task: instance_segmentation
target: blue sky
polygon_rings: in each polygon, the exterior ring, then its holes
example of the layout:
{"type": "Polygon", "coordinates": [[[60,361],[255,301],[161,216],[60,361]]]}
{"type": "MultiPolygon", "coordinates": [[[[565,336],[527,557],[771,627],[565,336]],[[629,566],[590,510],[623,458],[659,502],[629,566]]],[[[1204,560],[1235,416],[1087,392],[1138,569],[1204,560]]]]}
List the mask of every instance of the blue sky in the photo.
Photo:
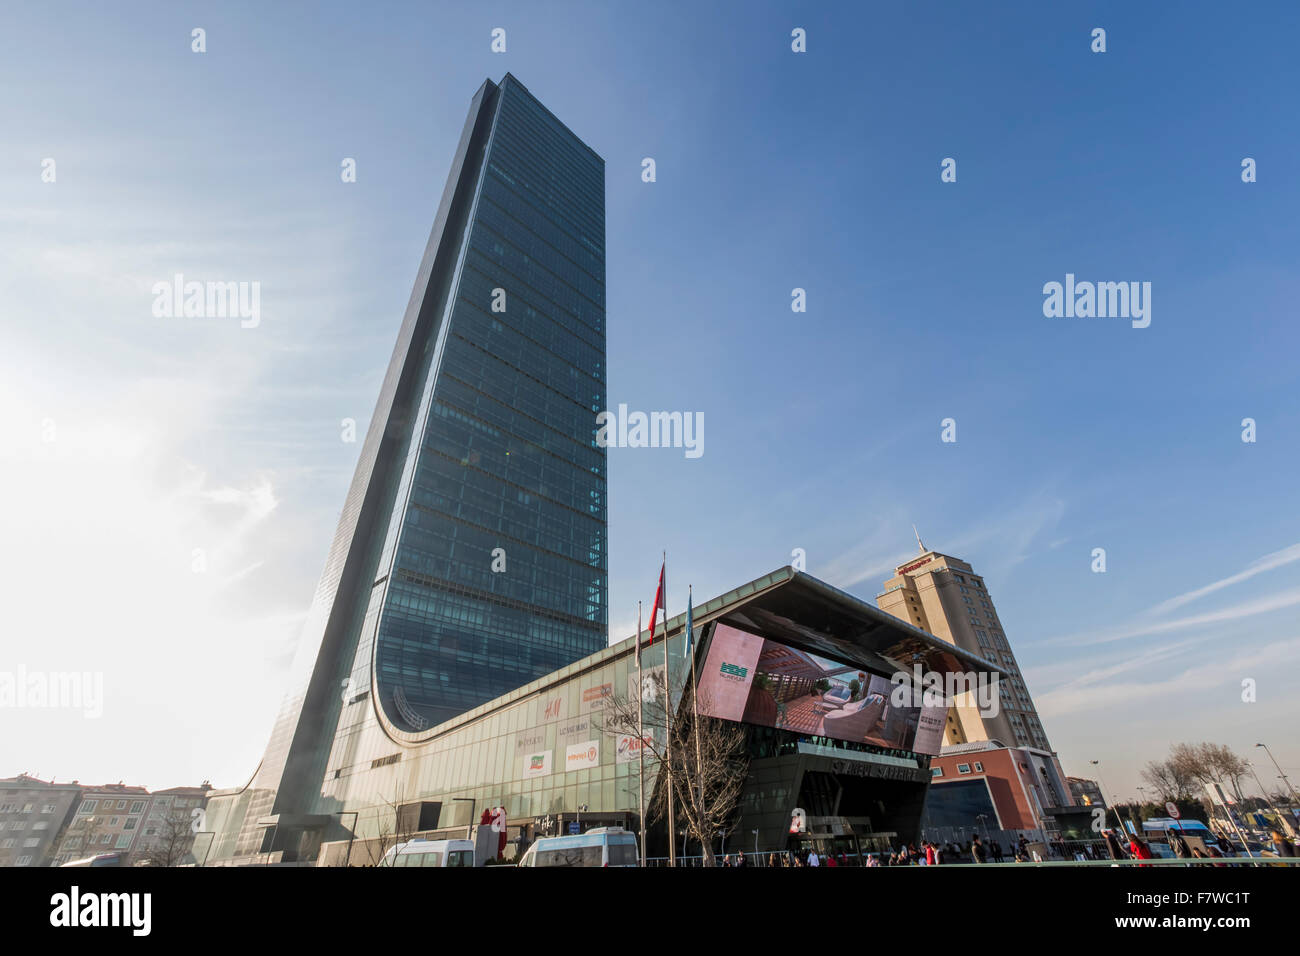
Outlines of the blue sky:
{"type": "Polygon", "coordinates": [[[0,400],[5,401],[2,599],[15,613],[3,656],[31,669],[103,671],[104,716],[0,709],[0,771],[147,784],[241,783],[262,755],[282,678],[360,448],[338,438],[346,416],[365,431],[471,96],[486,77],[516,76],[607,161],[609,403],[705,414],[705,455],[690,461],[677,449],[610,450],[611,631],[627,637],[668,550],[671,612],[682,610],[688,581],[701,601],[807,553],[808,571],[867,599],[914,548],[912,521],[931,547],[969,560],[985,577],[1066,772],[1084,774],[1099,759],[1108,789],[1133,794],[1139,767],[1178,741],[1218,740],[1246,753],[1259,738],[1300,778],[1293,682],[1300,659],[1296,269],[1295,9],[1292,5],[1004,4],[996,11],[960,4],[559,4],[66,5],[9,9],[0,32],[0,253],[0,400]],[[153,317],[150,287],[175,275],[261,282],[262,324],[153,317]],[[1152,320],[1044,318],[1042,286],[1069,273],[1082,280],[1151,282],[1152,320]],[[1258,183],[1240,181],[1242,157],[1257,159],[1258,183]],[[790,52],[792,28],[807,29],[808,53],[790,52]],[[957,183],[940,183],[942,158],[957,159],[957,183]],[[1090,30],[1107,29],[1107,53],[1090,52],[1090,30]],[[357,159],[357,183],[339,181],[342,158],[357,159]],[[492,28],[507,30],[507,53],[489,51],[492,28]],[[206,29],[207,53],[190,52],[192,28],[206,29]],[[808,312],[791,312],[792,288],[807,290],[808,312]],[[1244,417],[1257,420],[1258,442],[1240,441],[1244,417]],[[657,160],[657,183],[640,181],[645,156],[657,160]],[[1107,549],[1107,573],[1090,571],[1095,547],[1107,549]],[[957,442],[939,441],[946,417],[957,419],[957,442]],[[57,182],[40,181],[45,157],[57,160],[57,182]],[[1242,703],[1241,680],[1257,681],[1257,701],[1242,703]]]}

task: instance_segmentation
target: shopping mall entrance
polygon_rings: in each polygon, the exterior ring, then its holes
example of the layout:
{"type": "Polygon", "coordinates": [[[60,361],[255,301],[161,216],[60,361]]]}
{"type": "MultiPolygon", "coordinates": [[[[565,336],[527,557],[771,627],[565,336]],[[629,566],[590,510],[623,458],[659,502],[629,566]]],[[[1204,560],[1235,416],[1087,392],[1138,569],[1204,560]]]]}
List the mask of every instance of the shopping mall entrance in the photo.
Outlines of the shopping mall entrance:
{"type": "Polygon", "coordinates": [[[802,776],[797,805],[803,812],[800,823],[805,831],[789,833],[786,849],[801,855],[814,848],[819,856],[842,854],[855,864],[869,853],[889,853],[905,842],[914,842],[925,791],[911,780],[892,780],[862,775],[857,766],[836,760],[832,769],[807,770],[802,776]]]}

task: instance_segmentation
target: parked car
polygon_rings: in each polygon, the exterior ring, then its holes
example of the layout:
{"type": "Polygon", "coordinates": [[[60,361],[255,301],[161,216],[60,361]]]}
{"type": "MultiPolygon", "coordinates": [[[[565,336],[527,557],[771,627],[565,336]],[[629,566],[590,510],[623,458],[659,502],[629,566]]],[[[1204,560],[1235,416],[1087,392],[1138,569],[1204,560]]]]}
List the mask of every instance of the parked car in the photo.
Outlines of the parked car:
{"type": "Polygon", "coordinates": [[[518,867],[636,867],[639,861],[636,835],[620,827],[598,827],[577,835],[538,839],[524,854],[518,863],[518,867]]]}

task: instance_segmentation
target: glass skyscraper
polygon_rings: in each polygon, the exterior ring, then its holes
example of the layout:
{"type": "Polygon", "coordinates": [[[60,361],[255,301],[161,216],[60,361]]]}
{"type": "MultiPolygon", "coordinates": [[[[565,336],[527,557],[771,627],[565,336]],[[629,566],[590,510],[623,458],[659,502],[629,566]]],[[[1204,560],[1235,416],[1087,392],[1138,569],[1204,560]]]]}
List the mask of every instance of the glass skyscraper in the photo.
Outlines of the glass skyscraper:
{"type": "MultiPolygon", "coordinates": [[[[392,511],[379,571],[388,581],[372,593],[366,617],[376,619],[374,665],[380,707],[396,729],[418,732],[606,646],[606,454],[595,442],[595,416],[605,406],[604,163],[508,74],[498,89],[476,197],[454,277],[456,287],[430,358],[423,400],[405,456],[397,506],[392,511]]],[[[353,677],[366,684],[371,655],[363,648],[353,677]]]]}
{"type": "Polygon", "coordinates": [[[488,81],[476,92],[293,669],[292,681],[262,764],[238,800],[223,806],[217,857],[284,849],[288,857],[311,850],[295,843],[333,811],[322,804],[321,789],[337,744],[354,736],[387,741],[389,750],[425,739],[436,725],[607,646],[606,453],[596,442],[596,417],[606,403],[604,162],[508,73],[499,85],[488,81]]]}

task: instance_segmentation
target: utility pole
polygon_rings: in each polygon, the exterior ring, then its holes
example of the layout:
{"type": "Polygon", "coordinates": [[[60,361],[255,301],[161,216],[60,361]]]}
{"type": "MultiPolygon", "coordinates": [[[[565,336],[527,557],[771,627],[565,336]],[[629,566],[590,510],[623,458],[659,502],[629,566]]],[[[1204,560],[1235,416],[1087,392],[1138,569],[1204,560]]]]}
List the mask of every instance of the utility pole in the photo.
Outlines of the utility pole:
{"type": "Polygon", "coordinates": [[[672,721],[671,702],[671,685],[668,650],[666,566],[666,550],[663,555],[663,625],[664,677],[665,682],[663,706],[665,713],[666,736],[665,747],[667,778],[667,819],[669,839],[669,867],[676,867],[675,826],[673,784],[673,773],[671,763],[671,725],[672,721]]]}
{"type": "Polygon", "coordinates": [[[640,842],[641,857],[640,864],[644,868],[646,864],[646,831],[644,775],[644,741],[643,718],[644,688],[641,665],[641,638],[642,604],[638,600],[638,620],[636,641],[637,686],[638,706],[638,773],[640,842]]]}

